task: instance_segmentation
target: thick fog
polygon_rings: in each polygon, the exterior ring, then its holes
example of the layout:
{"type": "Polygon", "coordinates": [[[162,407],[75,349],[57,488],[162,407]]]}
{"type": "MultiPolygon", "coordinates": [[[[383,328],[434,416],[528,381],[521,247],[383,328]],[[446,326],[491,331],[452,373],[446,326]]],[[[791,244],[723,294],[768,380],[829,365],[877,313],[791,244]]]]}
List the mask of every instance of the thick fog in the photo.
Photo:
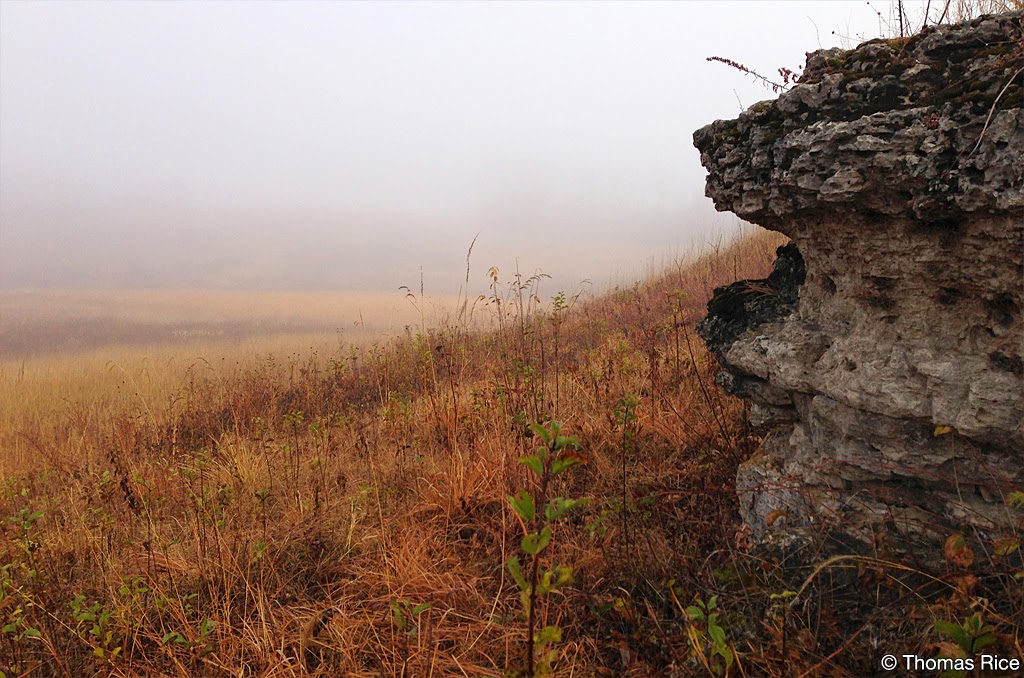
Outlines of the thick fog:
{"type": "Polygon", "coordinates": [[[35,2],[0,2],[0,287],[56,287],[322,289],[389,289],[418,284],[421,267],[429,292],[454,292],[465,275],[465,251],[479,233],[472,259],[474,283],[482,285],[488,266],[556,275],[551,285],[570,289],[580,278],[604,282],[735,228],[735,217],[716,214],[703,193],[704,174],[691,140],[694,129],[775,95],[752,78],[705,57],[726,56],[776,79],[780,66],[800,70],[806,50],[854,44],[887,31],[875,10],[891,15],[889,3],[840,2],[510,3],[35,2]]]}

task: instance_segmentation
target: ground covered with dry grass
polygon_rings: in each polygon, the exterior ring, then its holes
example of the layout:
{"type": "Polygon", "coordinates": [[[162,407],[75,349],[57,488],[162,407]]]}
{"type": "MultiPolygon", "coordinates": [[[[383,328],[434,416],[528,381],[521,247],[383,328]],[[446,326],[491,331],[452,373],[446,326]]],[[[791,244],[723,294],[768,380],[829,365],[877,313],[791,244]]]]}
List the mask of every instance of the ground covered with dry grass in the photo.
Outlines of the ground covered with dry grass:
{"type": "MultiPolygon", "coordinates": [[[[189,371],[141,394],[126,382],[127,396],[99,409],[86,393],[7,418],[3,485],[0,489],[0,670],[4,675],[221,676],[497,676],[541,674],[548,663],[558,676],[783,675],[861,675],[875,671],[887,638],[907,650],[941,642],[931,620],[968,618],[977,610],[1003,643],[1011,624],[978,604],[983,577],[950,579],[937,589],[917,588],[875,563],[823,570],[797,599],[781,562],[747,549],[733,491],[736,467],[761,441],[745,423],[744,404],[721,394],[714,383],[715,363],[692,331],[714,287],[739,278],[764,277],[779,239],[755,235],[634,285],[588,301],[563,294],[542,300],[543,277],[504,281],[493,270],[491,292],[438,321],[427,318],[389,342],[189,371]],[[572,576],[534,600],[536,628],[556,627],[529,659],[523,589],[507,565],[511,557],[531,562],[523,534],[540,531],[541,516],[525,516],[507,500],[520,495],[589,500],[550,524],[550,541],[538,554],[539,571],[570,567],[572,576]],[[560,421],[576,465],[543,482],[523,463],[541,443],[536,425],[560,421]]],[[[17,375],[4,374],[7,407],[17,406],[17,375]]]]}

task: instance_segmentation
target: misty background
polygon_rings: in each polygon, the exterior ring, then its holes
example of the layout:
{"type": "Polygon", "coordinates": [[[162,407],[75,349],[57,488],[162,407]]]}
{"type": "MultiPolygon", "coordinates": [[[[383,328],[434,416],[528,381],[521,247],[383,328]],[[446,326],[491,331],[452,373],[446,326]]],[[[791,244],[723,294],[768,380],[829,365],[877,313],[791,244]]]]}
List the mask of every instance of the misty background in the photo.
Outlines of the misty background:
{"type": "Polygon", "coordinates": [[[554,276],[546,290],[571,289],[583,278],[601,285],[737,229],[736,217],[717,214],[703,194],[704,172],[692,143],[693,130],[775,95],[748,76],[705,58],[724,55],[772,77],[780,66],[800,70],[807,50],[854,44],[886,32],[877,12],[891,13],[890,3],[836,2],[513,3],[351,2],[36,3],[4,0],[0,4],[0,289],[61,287],[394,290],[400,285],[418,286],[421,268],[428,292],[452,293],[464,279],[466,251],[475,236],[472,285],[484,287],[486,268],[496,264],[506,280],[516,265],[527,275],[539,269],[554,276]]]}

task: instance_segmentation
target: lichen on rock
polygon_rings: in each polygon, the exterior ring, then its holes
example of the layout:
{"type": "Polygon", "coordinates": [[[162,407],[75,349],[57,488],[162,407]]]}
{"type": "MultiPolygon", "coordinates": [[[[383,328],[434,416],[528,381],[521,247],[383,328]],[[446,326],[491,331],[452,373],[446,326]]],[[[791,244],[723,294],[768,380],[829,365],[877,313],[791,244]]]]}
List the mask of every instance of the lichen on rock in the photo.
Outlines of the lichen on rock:
{"type": "Polygon", "coordinates": [[[920,551],[965,525],[993,538],[1006,526],[1005,494],[1024,485],[1024,37],[1021,12],[933,28],[907,40],[873,40],[851,51],[825,50],[810,54],[800,83],[771,103],[756,105],[734,120],[718,121],[696,132],[693,139],[708,170],[707,193],[719,209],[790,236],[795,244],[781,250],[773,277],[718,289],[699,332],[720,360],[722,386],[751,400],[751,419],[770,428],[760,452],[741,468],[738,480],[742,515],[758,537],[801,526],[839,534],[875,549],[883,542],[900,551],[920,551]]]}

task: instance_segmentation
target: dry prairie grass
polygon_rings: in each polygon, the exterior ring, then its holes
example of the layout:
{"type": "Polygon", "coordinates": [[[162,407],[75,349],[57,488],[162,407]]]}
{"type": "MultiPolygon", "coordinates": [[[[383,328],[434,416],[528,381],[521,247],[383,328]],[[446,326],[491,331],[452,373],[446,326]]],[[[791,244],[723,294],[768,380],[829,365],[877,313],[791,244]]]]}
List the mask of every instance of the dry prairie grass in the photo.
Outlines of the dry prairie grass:
{"type": "MultiPolygon", "coordinates": [[[[392,336],[409,324],[419,323],[420,316],[399,294],[360,292],[297,292],[206,290],[39,290],[0,290],[0,357],[9,359],[43,355],[76,353],[92,349],[110,349],[115,356],[120,349],[155,346],[174,346],[221,349],[210,344],[238,344],[248,340],[262,340],[275,335],[304,333],[341,334],[350,342],[392,336]]],[[[433,307],[438,311],[450,307],[455,300],[443,296],[434,299],[433,307]]]]}
{"type": "MultiPolygon", "coordinates": [[[[212,291],[206,290],[0,290],[0,475],[31,467],[32,457],[53,456],[52,449],[67,442],[54,437],[53,423],[68,420],[104,422],[135,407],[152,418],[174,406],[171,400],[184,383],[225,380],[259,360],[274,358],[286,365],[315,356],[339,355],[349,348],[364,345],[395,335],[406,325],[420,322],[420,315],[400,294],[366,293],[212,291]]],[[[454,300],[439,296],[432,308],[439,310],[451,307],[454,300]]]]}
{"type": "MultiPolygon", "coordinates": [[[[525,634],[517,589],[503,563],[519,550],[523,529],[505,498],[530,484],[519,457],[534,449],[526,424],[556,419],[580,439],[589,462],[560,481],[556,491],[593,500],[579,516],[556,526],[550,558],[574,566],[575,584],[549,597],[539,611],[541,623],[561,626],[557,675],[792,675],[811,668],[845,640],[848,623],[800,614],[778,626],[769,593],[779,591],[778,563],[751,559],[742,552],[733,482],[737,465],[760,441],[746,424],[742,405],[714,388],[715,364],[691,330],[714,286],[739,278],[762,277],[769,268],[778,236],[755,235],[595,299],[541,303],[541,279],[492,281],[491,293],[475,305],[478,326],[456,310],[444,322],[420,325],[388,340],[311,353],[160,372],[138,366],[108,372],[105,386],[56,362],[31,390],[3,373],[4,434],[0,556],[0,669],[8,675],[215,676],[501,676],[522,663],[525,634]],[[735,661],[729,670],[714,654],[707,630],[682,610],[687,604],[716,595],[735,661]],[[616,421],[617,402],[630,395],[638,399],[636,436],[628,439],[616,421]],[[92,392],[118,392],[118,398],[89,400],[92,392]]],[[[833,675],[852,675],[875,665],[867,651],[827,663],[833,675]]]]}

